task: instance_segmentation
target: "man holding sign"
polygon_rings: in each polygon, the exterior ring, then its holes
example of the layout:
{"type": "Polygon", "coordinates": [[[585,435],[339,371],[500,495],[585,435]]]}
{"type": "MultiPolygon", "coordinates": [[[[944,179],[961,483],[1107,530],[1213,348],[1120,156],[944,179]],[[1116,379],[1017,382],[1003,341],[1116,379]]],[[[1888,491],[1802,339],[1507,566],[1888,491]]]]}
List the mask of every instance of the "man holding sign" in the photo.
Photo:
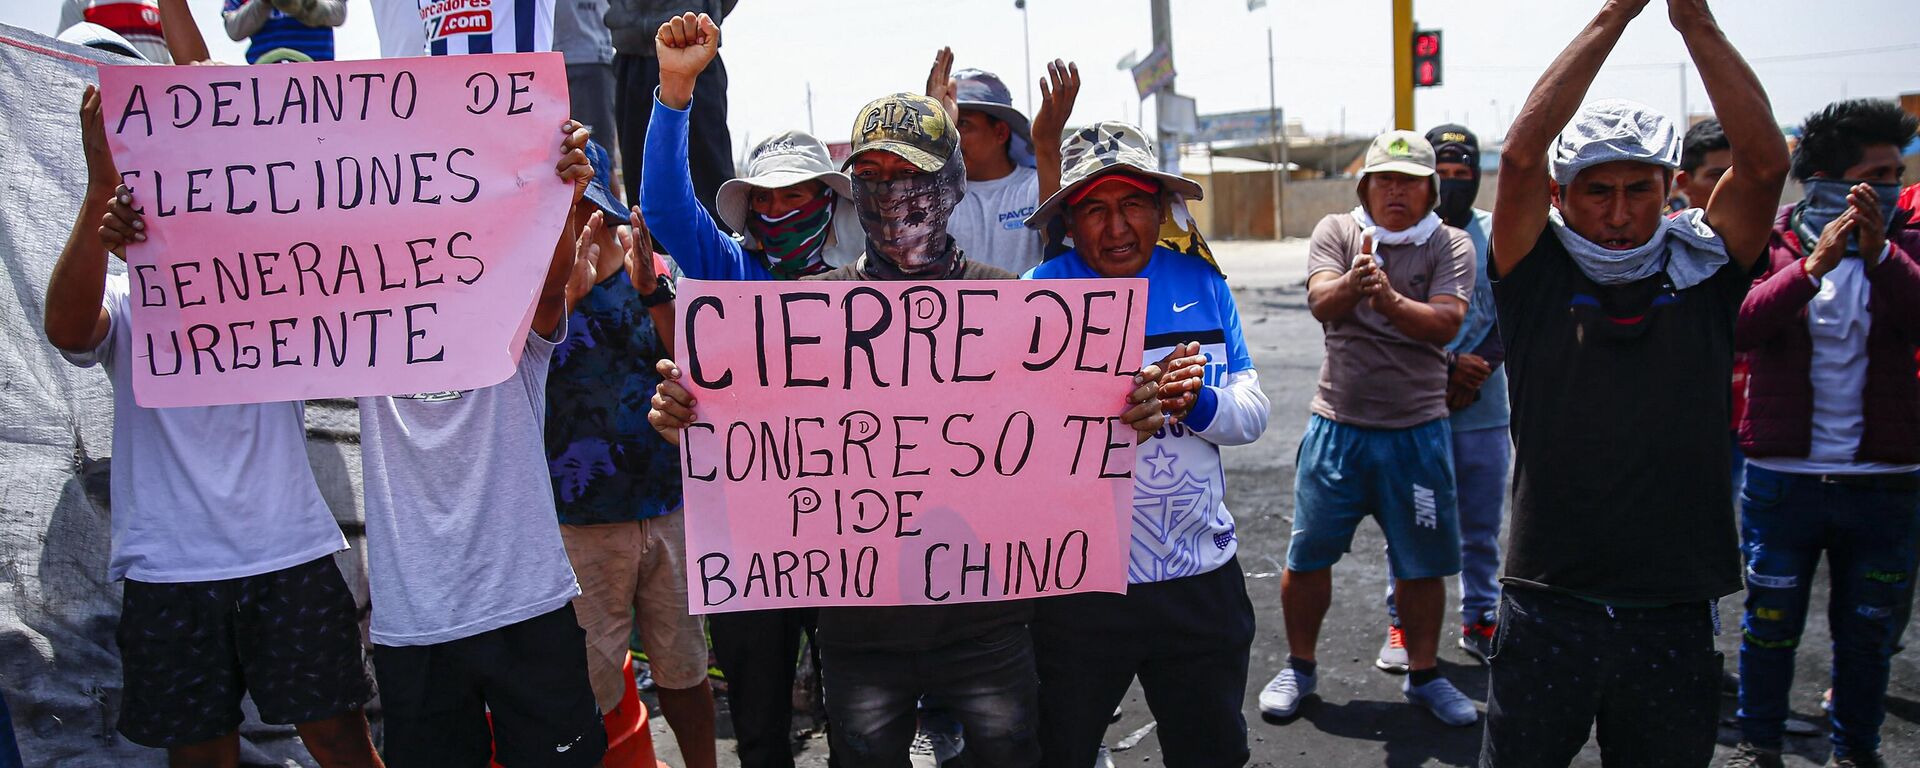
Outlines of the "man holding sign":
{"type": "Polygon", "coordinates": [[[1178,397],[1167,423],[1137,451],[1133,485],[1127,594],[1070,594],[1038,602],[1033,627],[1041,685],[1042,740],[1046,765],[1093,765],[1111,714],[1137,675],[1159,725],[1164,761],[1169,765],[1241,766],[1250,756],[1243,706],[1255,617],[1238,561],[1235,522],[1227,507],[1219,446],[1249,444],[1263,434],[1270,412],[1242,334],[1237,307],[1217,264],[1155,245],[1173,201],[1201,196],[1201,187],[1185,177],[1160,172],[1150,142],[1131,124],[1104,122],[1075,132],[1063,145],[1063,186],[1026,221],[1036,229],[1063,214],[1077,248],[1026,273],[1031,279],[1144,277],[1149,284],[1145,360],[1174,356],[1173,371],[1204,365],[1205,375],[1162,385],[1162,395],[1178,397]]]}
{"type": "MultiPolygon", "coordinates": [[[[994,326],[994,301],[1010,315],[1026,294],[969,282],[952,288],[888,285],[773,291],[785,329],[788,353],[796,344],[849,345],[849,368],[785,355],[787,387],[827,386],[821,393],[858,389],[864,409],[822,419],[794,418],[795,431],[810,432],[807,422],[840,423],[857,446],[823,467],[819,451],[800,456],[799,477],[933,478],[910,490],[851,490],[821,480],[825,495],[804,486],[793,491],[793,511],[777,525],[812,543],[838,539],[844,568],[835,573],[824,543],[805,553],[776,552],[766,559],[776,567],[798,555],[808,572],[779,577],[775,587],[749,563],[733,563],[724,583],[714,575],[729,553],[711,552],[688,569],[705,610],[738,598],[746,608],[824,587],[819,632],[836,758],[851,766],[903,763],[914,734],[914,705],[922,695],[937,695],[965,728],[969,749],[984,766],[1037,765],[1036,693],[1027,596],[1049,587],[1013,584],[1003,561],[1017,549],[1039,561],[1043,541],[987,541],[989,522],[1009,530],[1045,529],[1045,518],[1075,514],[1106,527],[1102,538],[1077,530],[1065,535],[1093,545],[1044,555],[1049,568],[1102,561],[1112,568],[1110,590],[1121,585],[1119,522],[1129,487],[1092,478],[1127,478],[1125,468],[1109,473],[1115,433],[1148,435],[1162,426],[1158,365],[1132,375],[1125,415],[1070,416],[1063,432],[1055,415],[959,413],[941,419],[890,412],[906,401],[934,410],[957,407],[930,401],[971,392],[990,409],[1006,387],[983,382],[1018,371],[1028,328],[1010,334],[994,326]],[[1016,478],[1024,465],[1073,459],[1074,446],[1041,442],[1072,438],[1077,418],[1086,449],[1084,491],[1118,492],[1071,508],[1060,487],[1036,489],[1016,478]],[[1047,501],[1030,511],[995,508],[1021,486],[1047,501]],[[918,335],[899,365],[873,356],[918,335]],[[812,367],[839,374],[827,385],[810,384],[796,377],[812,367]],[[994,433],[1019,435],[1024,427],[1026,448],[992,443],[994,433]],[[969,445],[974,459],[953,467],[954,447],[969,445]],[[815,295],[835,308],[825,314],[805,309],[815,295]],[[878,466],[859,457],[883,431],[890,436],[870,452],[878,466]],[[844,330],[819,325],[845,308],[844,330]],[[829,341],[799,335],[802,328],[837,334],[829,341]],[[1002,353],[1009,358],[996,371],[989,362],[1002,353]]],[[[945,229],[965,182],[956,131],[940,104],[920,95],[897,94],[871,102],[858,116],[850,160],[854,199],[869,245],[859,261],[811,279],[916,284],[944,280],[1006,280],[1011,274],[967,260],[945,229]]],[[[649,418],[669,439],[682,443],[689,486],[689,532],[711,517],[767,513],[735,508],[789,476],[772,477],[766,464],[743,472],[747,455],[714,447],[744,426],[700,422],[680,368],[668,361],[649,418]]],[[[687,299],[684,352],[691,384],[715,401],[714,410],[736,415],[777,398],[791,404],[791,390],[769,383],[753,388],[753,345],[737,336],[759,326],[746,322],[767,289],[695,284],[715,294],[687,299]]],[[[1111,325],[1082,336],[1086,378],[1073,379],[1117,395],[1114,352],[1140,354],[1121,324],[1137,313],[1115,311],[1111,325]]],[[[735,542],[730,554],[758,564],[762,556],[735,542]]],[[[1090,295],[1060,306],[1099,307],[1090,295]]],[[[749,522],[731,528],[737,538],[753,533],[749,522]]],[[[1118,454],[1129,455],[1133,438],[1121,437],[1118,454]]],[[[1083,318],[1053,321],[1087,329],[1083,318]]],[[[1062,581],[1094,580],[1090,571],[1062,581]]],[[[1090,389],[1078,398],[1104,399],[1090,389]]]]}
{"type": "MultiPolygon", "coordinates": [[[[607,744],[587,671],[586,640],[570,601],[580,593],[558,526],[542,434],[548,368],[571,303],[593,284],[592,266],[605,216],[596,210],[583,226],[572,216],[554,246],[515,375],[500,384],[473,390],[359,398],[365,497],[374,607],[371,636],[386,719],[386,754],[394,766],[479,765],[489,756],[504,765],[589,766],[597,763],[607,744]]],[[[556,171],[579,199],[594,173],[584,151],[589,131],[569,119],[556,171]]]]}
{"type": "Polygon", "coordinates": [[[358,607],[331,556],[347,546],[306,461],[304,416],[300,401],[151,409],[135,402],[132,370],[139,366],[130,318],[128,278],[108,273],[108,254],[147,240],[147,227],[108,150],[99,91],[89,86],[80,109],[89,187],[71,237],[49,281],[45,325],[46,336],[74,365],[105,367],[114,390],[112,576],[125,582],[118,638],[122,656],[123,694],[118,730],[136,744],[166,748],[174,766],[230,766],[238,763],[242,696],[250,693],[264,722],[293,724],[315,759],[328,768],[378,765],[362,709],[372,695],[358,633],[358,607]]]}

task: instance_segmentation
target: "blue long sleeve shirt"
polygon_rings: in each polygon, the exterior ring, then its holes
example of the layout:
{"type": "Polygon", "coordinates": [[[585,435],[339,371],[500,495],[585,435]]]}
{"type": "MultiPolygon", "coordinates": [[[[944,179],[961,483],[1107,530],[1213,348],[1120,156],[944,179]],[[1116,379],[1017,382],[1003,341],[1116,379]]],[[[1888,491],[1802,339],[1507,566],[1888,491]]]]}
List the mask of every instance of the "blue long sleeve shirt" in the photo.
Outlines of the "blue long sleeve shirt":
{"type": "Polygon", "coordinates": [[[750,252],[720,229],[695,194],[688,159],[689,110],[675,110],[661,103],[655,96],[645,142],[640,200],[645,221],[654,238],[672,255],[686,277],[702,280],[775,280],[760,256],[750,252]]]}

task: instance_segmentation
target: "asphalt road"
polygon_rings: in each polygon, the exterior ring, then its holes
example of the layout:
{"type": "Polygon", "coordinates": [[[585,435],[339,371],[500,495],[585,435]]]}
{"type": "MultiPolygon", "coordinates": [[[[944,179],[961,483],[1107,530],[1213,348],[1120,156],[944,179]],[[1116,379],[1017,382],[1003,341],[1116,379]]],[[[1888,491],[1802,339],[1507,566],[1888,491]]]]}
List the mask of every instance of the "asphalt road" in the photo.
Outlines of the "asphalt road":
{"type": "MultiPolygon", "coordinates": [[[[1216,248],[1235,293],[1251,352],[1274,410],[1267,434],[1254,445],[1226,450],[1229,507],[1239,520],[1240,558],[1255,606],[1258,628],[1246,701],[1254,766],[1471,766],[1477,762],[1481,727],[1451,728],[1404,702],[1398,678],[1375,670],[1372,661],[1386,629],[1382,595],[1388,573],[1378,528],[1363,524],[1351,554],[1334,568],[1335,596],[1321,639],[1319,700],[1306,703],[1300,717],[1288,723],[1266,722],[1258,715],[1256,696],[1287,655],[1277,586],[1289,539],[1293,502],[1294,456],[1305,425],[1323,351],[1321,329],[1306,311],[1304,240],[1278,243],[1219,243],[1216,248]]],[[[1819,766],[1829,756],[1820,705],[1830,663],[1823,567],[1803,639],[1791,705],[1796,717],[1821,727],[1821,734],[1789,740],[1788,766],[1819,766]]],[[[1920,651],[1894,657],[1883,750],[1889,766],[1920,765],[1920,651]]],[[[1136,685],[1124,702],[1122,718],[1107,733],[1115,767],[1159,766],[1159,739],[1149,727],[1154,719],[1136,685]]],[[[1441,650],[1442,671],[1466,694],[1484,705],[1486,682],[1485,668],[1455,647],[1450,633],[1441,650]]],[[[1718,641],[1731,669],[1737,656],[1740,595],[1720,601],[1724,632],[1718,641]]],[[[798,742],[799,766],[826,766],[824,738],[816,735],[798,742]]],[[[661,760],[680,765],[665,723],[655,721],[655,741],[661,760]]],[[[1737,739],[1736,731],[1722,727],[1717,766],[1737,739]]],[[[1574,765],[1600,766],[1598,750],[1591,743],[1574,765]]],[[[722,766],[734,766],[731,740],[722,743],[722,766]]],[[[1723,697],[1723,717],[1732,715],[1734,700],[1723,697]]],[[[1449,584],[1451,606],[1457,606],[1457,584],[1449,584]]]]}

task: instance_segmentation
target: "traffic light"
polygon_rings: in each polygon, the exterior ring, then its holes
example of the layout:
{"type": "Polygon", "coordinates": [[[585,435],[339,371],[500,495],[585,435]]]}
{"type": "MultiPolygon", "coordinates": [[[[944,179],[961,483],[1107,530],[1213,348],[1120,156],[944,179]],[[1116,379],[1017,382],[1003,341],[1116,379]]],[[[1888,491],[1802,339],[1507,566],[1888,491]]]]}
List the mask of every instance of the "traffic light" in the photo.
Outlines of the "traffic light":
{"type": "Polygon", "coordinates": [[[1434,87],[1442,84],[1441,55],[1442,51],[1441,30],[1417,30],[1412,39],[1412,67],[1411,74],[1413,87],[1434,87]]]}

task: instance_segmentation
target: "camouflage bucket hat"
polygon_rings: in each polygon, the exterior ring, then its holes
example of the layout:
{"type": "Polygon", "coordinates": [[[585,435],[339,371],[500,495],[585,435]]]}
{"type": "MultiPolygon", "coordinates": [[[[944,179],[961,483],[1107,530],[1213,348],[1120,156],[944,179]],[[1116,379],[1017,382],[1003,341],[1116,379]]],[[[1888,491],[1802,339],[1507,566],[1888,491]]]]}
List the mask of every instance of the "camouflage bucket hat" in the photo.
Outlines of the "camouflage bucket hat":
{"type": "Polygon", "coordinates": [[[926,96],[907,93],[897,93],[872,101],[861,109],[852,130],[851,152],[840,168],[849,168],[854,159],[868,151],[881,150],[896,154],[927,173],[938,173],[957,151],[958,133],[940,103],[926,96]]]}
{"type": "Polygon", "coordinates": [[[1203,190],[1199,184],[1185,177],[1160,171],[1153,145],[1137,127],[1118,121],[1105,121],[1077,130],[1062,143],[1062,171],[1061,188],[1044,202],[1025,221],[1027,227],[1039,228],[1060,211],[1074,194],[1109,173],[1124,172],[1158,182],[1163,190],[1195,201],[1203,198],[1203,190]]]}

